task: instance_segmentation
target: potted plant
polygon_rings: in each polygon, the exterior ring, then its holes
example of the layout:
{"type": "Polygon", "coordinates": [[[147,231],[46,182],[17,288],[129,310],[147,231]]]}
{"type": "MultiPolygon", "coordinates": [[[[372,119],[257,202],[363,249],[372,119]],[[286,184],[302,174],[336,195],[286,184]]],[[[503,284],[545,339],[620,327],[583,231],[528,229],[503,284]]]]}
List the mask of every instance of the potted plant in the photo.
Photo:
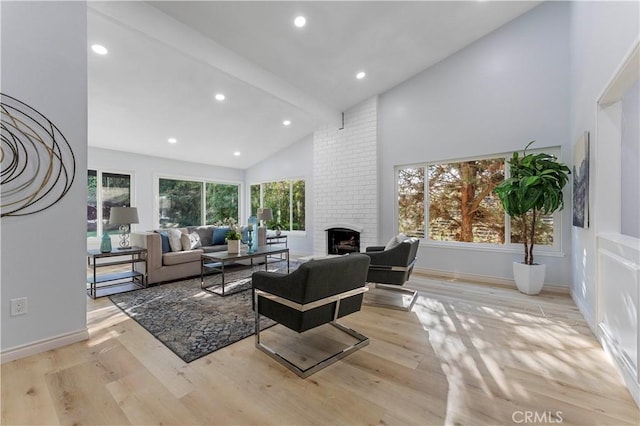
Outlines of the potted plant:
{"type": "Polygon", "coordinates": [[[240,241],[242,237],[241,233],[237,229],[236,227],[231,227],[231,229],[227,232],[225,236],[227,241],[228,246],[227,253],[239,253],[240,249],[240,241]]]}
{"type": "Polygon", "coordinates": [[[494,189],[504,209],[511,217],[521,221],[522,227],[522,238],[524,246],[524,262],[513,262],[514,277],[517,286],[520,291],[527,294],[538,294],[542,289],[544,283],[545,265],[534,263],[533,250],[536,238],[539,234],[539,222],[541,215],[552,213],[564,207],[562,190],[569,180],[570,169],[564,164],[557,161],[555,156],[544,153],[526,153],[528,147],[536,141],[531,141],[525,148],[522,157],[516,151],[508,162],[510,167],[510,176],[494,189]]]}
{"type": "Polygon", "coordinates": [[[282,225],[278,222],[279,223],[276,223],[274,227],[276,236],[280,236],[281,234],[282,225]]]}

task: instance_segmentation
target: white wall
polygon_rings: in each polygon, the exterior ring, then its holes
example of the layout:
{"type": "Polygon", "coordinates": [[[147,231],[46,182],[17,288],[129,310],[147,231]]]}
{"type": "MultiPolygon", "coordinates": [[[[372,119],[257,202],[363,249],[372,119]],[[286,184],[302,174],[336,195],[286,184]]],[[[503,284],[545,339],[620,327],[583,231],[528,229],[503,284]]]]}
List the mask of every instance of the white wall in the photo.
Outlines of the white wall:
{"type": "MultiPolygon", "coordinates": [[[[592,223],[596,224],[599,220],[594,204],[599,202],[592,196],[594,187],[619,187],[619,183],[598,181],[597,167],[606,167],[599,158],[594,157],[596,151],[605,152],[608,147],[598,146],[596,122],[596,104],[616,70],[620,65],[640,33],[639,22],[639,2],[572,2],[571,7],[571,95],[572,109],[570,138],[575,141],[586,129],[592,133],[592,145],[590,161],[592,169],[590,187],[592,223]]],[[[596,318],[596,231],[593,225],[588,229],[573,228],[572,241],[574,255],[573,260],[574,275],[571,290],[574,299],[593,328],[596,318]]]]}
{"type": "Polygon", "coordinates": [[[55,205],[41,212],[23,217],[6,217],[1,219],[1,345],[2,357],[5,362],[18,352],[48,339],[48,348],[87,338],[86,323],[86,247],[85,238],[86,206],[87,78],[86,6],[84,2],[1,2],[1,91],[21,100],[39,111],[57,126],[71,145],[76,161],[75,180],[69,192],[55,205]],[[20,316],[10,317],[10,298],[27,297],[28,314],[20,316]]]}
{"type": "Polygon", "coordinates": [[[622,226],[621,232],[626,235],[640,238],[640,218],[638,214],[640,210],[640,80],[627,91],[622,100],[622,135],[621,154],[622,194],[621,198],[622,202],[621,210],[622,214],[621,222],[622,226]]]}
{"type": "MultiPolygon", "coordinates": [[[[528,142],[535,139],[538,147],[560,146],[562,151],[560,161],[571,162],[571,141],[569,131],[569,3],[553,2],[543,4],[441,62],[380,96],[379,117],[380,153],[379,160],[380,192],[380,243],[386,242],[397,231],[394,166],[422,162],[443,161],[522,150],[528,142]]],[[[512,280],[512,262],[522,260],[521,250],[511,252],[446,248],[422,245],[419,250],[418,266],[435,270],[512,280]]],[[[570,188],[565,189],[566,208],[562,215],[563,257],[543,255],[539,249],[535,259],[547,265],[546,283],[568,287],[571,281],[570,244],[570,188]]]]}
{"type": "MultiPolygon", "coordinates": [[[[123,172],[132,173],[134,182],[132,206],[138,207],[140,223],[132,226],[132,230],[149,230],[157,227],[157,213],[155,217],[158,195],[155,180],[158,175],[178,177],[188,179],[208,179],[224,183],[232,183],[241,184],[240,195],[244,190],[244,171],[240,169],[222,167],[181,161],[92,147],[88,148],[88,168],[114,172],[123,172]]],[[[245,209],[243,203],[244,197],[241,196],[240,219],[248,215],[248,209],[245,209]]],[[[93,238],[88,241],[88,247],[99,247],[99,238],[93,238]]],[[[216,155],[212,152],[197,155],[216,155]]],[[[113,243],[117,243],[117,236],[113,236],[113,243]]]]}
{"type": "Polygon", "coordinates": [[[313,166],[313,137],[309,135],[245,171],[246,189],[245,201],[247,208],[245,217],[249,215],[250,197],[250,185],[264,182],[291,179],[305,179],[305,207],[306,229],[304,233],[298,232],[292,233],[288,231],[288,246],[292,254],[299,255],[308,255],[312,253],[313,247],[313,239],[314,205],[313,192],[314,184],[312,172],[313,166]]]}

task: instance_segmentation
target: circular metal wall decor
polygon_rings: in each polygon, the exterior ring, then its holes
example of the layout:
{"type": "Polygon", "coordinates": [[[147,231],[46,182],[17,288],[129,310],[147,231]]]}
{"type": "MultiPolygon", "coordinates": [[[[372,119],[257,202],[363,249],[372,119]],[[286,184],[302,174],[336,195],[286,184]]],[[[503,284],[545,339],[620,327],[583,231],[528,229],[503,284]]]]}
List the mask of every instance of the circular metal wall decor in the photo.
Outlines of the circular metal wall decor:
{"type": "Polygon", "coordinates": [[[56,126],[43,115],[33,108],[17,99],[5,94],[0,94],[1,125],[0,130],[1,139],[0,152],[0,216],[23,216],[43,211],[58,202],[67,194],[74,180],[76,166],[75,157],[69,143],[56,126]]]}

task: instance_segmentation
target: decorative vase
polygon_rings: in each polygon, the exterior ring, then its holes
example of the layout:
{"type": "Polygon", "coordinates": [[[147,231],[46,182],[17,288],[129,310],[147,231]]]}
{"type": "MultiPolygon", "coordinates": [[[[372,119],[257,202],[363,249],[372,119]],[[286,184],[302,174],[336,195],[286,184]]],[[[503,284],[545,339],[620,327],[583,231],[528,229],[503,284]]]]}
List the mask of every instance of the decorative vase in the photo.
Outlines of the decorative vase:
{"type": "Polygon", "coordinates": [[[513,262],[513,269],[514,277],[518,290],[523,293],[530,295],[536,295],[540,293],[543,287],[546,269],[546,265],[542,264],[527,265],[527,264],[519,262],[513,262]]]}
{"type": "Polygon", "coordinates": [[[239,253],[240,251],[240,240],[228,240],[228,253],[235,254],[239,253]]]}
{"type": "Polygon", "coordinates": [[[100,250],[103,253],[108,253],[112,251],[112,246],[110,237],[107,233],[103,233],[101,241],[100,250]]]}
{"type": "Polygon", "coordinates": [[[248,246],[248,253],[255,253],[258,249],[258,220],[256,216],[249,216],[248,223],[250,239],[248,246]]]}
{"type": "Polygon", "coordinates": [[[280,229],[276,229],[275,231],[275,235],[278,236],[282,235],[281,234],[281,230],[280,229]]]}

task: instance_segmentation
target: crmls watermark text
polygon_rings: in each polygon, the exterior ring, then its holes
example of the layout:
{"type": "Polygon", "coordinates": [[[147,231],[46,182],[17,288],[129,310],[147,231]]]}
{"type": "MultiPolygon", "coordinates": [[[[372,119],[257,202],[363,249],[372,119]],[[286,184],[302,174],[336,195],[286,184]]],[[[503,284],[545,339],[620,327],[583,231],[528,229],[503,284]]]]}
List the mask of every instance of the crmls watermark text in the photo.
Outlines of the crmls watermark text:
{"type": "Polygon", "coordinates": [[[544,411],[540,412],[536,411],[515,411],[512,415],[512,419],[514,423],[519,424],[528,424],[545,423],[550,424],[563,422],[562,411],[550,412],[552,411],[544,411]]]}

